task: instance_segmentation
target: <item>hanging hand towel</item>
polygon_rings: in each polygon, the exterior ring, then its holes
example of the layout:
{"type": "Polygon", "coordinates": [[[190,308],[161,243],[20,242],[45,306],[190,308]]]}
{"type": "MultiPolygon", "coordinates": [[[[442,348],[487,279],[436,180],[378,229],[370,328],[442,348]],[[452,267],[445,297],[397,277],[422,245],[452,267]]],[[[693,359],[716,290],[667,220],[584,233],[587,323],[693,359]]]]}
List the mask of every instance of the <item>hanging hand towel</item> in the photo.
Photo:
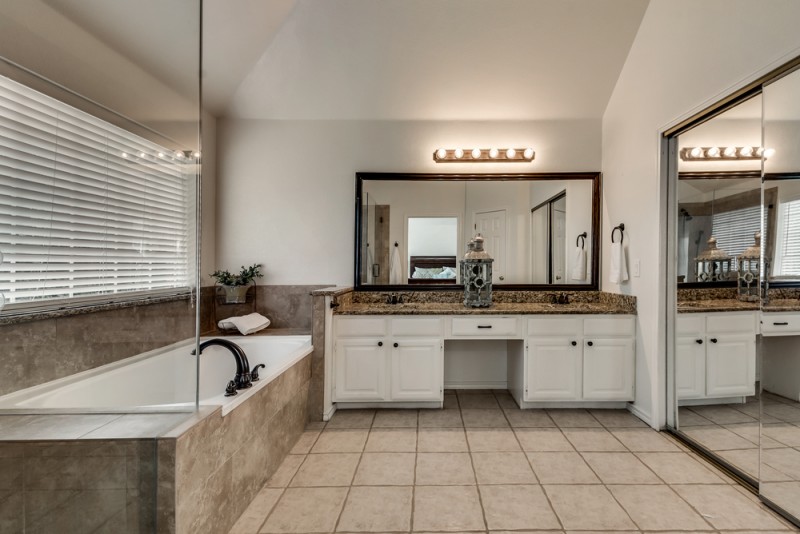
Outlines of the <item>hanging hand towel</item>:
{"type": "Polygon", "coordinates": [[[571,279],[579,281],[585,281],[586,277],[586,251],[581,247],[577,247],[574,256],[574,261],[573,268],[571,274],[571,279]]]}
{"type": "Polygon", "coordinates": [[[619,284],[628,280],[628,275],[625,258],[625,251],[621,242],[611,243],[610,255],[611,257],[611,267],[610,280],[612,283],[619,284]]]}
{"type": "Polygon", "coordinates": [[[400,253],[399,246],[394,246],[393,249],[390,264],[390,269],[389,284],[403,284],[404,282],[402,272],[401,256],[400,253]]]}
{"type": "Polygon", "coordinates": [[[219,321],[218,326],[222,329],[230,329],[237,328],[242,335],[247,335],[262,330],[270,325],[270,320],[264,316],[258,313],[252,313],[245,316],[232,317],[219,321]]]}

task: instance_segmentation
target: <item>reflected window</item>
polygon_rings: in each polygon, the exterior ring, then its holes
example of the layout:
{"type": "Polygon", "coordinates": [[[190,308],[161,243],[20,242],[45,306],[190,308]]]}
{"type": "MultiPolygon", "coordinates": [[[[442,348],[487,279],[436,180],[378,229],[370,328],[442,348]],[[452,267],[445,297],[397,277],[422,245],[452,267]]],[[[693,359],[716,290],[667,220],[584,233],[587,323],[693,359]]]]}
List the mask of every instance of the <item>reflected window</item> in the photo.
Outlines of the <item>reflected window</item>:
{"type": "Polygon", "coordinates": [[[789,201],[780,203],[779,208],[777,232],[777,244],[773,276],[800,276],[800,197],[789,201]]]}

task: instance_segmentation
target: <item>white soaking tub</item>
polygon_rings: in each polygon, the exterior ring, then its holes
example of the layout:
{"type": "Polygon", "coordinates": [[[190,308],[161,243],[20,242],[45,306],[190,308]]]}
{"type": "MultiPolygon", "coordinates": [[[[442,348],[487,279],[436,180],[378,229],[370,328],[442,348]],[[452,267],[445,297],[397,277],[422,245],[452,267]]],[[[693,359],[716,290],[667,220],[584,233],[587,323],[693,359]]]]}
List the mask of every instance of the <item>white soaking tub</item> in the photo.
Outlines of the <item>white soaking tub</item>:
{"type": "MultiPolygon", "coordinates": [[[[197,382],[196,369],[196,357],[191,354],[195,341],[188,340],[159,349],[0,397],[0,410],[35,413],[147,412],[190,411],[194,409],[197,382]]],[[[263,336],[226,336],[222,338],[237,344],[244,350],[252,370],[261,363],[267,367],[259,369],[260,380],[254,382],[251,388],[240,390],[236,396],[224,397],[225,388],[236,372],[235,359],[228,349],[214,345],[206,347],[200,357],[199,402],[203,405],[220,405],[224,416],[293,365],[312,352],[311,336],[263,336]]],[[[213,338],[201,338],[202,342],[213,338]]]]}

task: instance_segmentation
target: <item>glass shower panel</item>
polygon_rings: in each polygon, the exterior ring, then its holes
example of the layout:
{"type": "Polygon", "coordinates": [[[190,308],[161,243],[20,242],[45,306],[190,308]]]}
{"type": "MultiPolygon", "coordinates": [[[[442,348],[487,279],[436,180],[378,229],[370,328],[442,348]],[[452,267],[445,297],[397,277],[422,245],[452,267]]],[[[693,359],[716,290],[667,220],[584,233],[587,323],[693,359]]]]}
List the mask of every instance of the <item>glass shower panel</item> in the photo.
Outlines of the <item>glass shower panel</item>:
{"type": "Polygon", "coordinates": [[[677,298],[674,377],[677,408],[676,430],[700,449],[757,483],[759,461],[759,415],[756,353],[758,302],[749,300],[737,293],[738,268],[762,227],[760,161],[756,153],[761,142],[761,98],[756,96],[697,126],[679,136],[675,215],[677,298]],[[754,153],[750,159],[734,158],[745,146],[754,153]]]}
{"type": "Polygon", "coordinates": [[[764,243],[764,267],[769,288],[762,302],[761,329],[762,366],[760,495],[800,525],[800,148],[800,71],[796,71],[764,87],[764,210],[772,216],[764,231],[767,237],[764,243]]]}
{"type": "Polygon", "coordinates": [[[179,425],[197,410],[198,358],[189,355],[198,340],[199,272],[212,272],[213,265],[198,266],[200,157],[200,0],[31,0],[0,3],[0,277],[0,453],[4,460],[0,529],[4,532],[108,532],[151,533],[169,529],[156,515],[160,478],[158,437],[179,425]]]}

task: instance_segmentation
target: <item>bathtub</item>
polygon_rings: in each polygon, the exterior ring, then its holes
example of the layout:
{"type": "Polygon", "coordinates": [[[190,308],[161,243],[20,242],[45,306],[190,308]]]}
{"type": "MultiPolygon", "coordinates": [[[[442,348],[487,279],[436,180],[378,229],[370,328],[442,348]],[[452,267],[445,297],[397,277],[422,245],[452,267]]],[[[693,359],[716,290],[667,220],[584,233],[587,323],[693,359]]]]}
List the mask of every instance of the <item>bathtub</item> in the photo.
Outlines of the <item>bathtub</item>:
{"type": "MultiPolygon", "coordinates": [[[[195,391],[197,386],[196,365],[197,356],[191,355],[195,340],[187,340],[178,343],[44,384],[22,390],[0,397],[0,410],[35,413],[148,412],[193,411],[195,407],[195,391]]],[[[219,346],[208,346],[200,356],[199,401],[201,406],[221,405],[223,417],[312,351],[311,336],[224,336],[244,349],[252,369],[263,363],[266,367],[259,370],[260,380],[253,383],[251,388],[240,390],[236,396],[224,397],[225,386],[235,376],[236,366],[233,356],[227,349],[219,346]]]]}

